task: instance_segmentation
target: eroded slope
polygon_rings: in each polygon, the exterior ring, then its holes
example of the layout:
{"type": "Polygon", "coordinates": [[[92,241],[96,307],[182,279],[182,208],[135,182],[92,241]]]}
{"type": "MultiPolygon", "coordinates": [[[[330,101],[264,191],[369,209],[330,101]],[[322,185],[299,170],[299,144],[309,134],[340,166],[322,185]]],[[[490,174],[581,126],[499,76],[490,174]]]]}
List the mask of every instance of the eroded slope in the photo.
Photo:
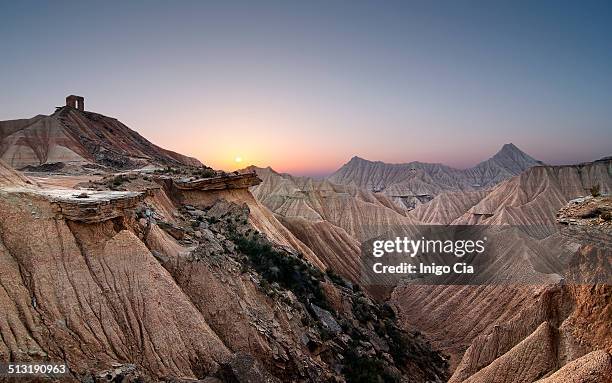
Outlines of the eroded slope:
{"type": "Polygon", "coordinates": [[[40,115],[27,119],[0,121],[0,158],[12,167],[19,169],[29,166],[35,167],[60,163],[95,164],[116,169],[134,168],[152,164],[159,165],[179,165],[202,166],[198,160],[158,147],[116,119],[92,112],[82,111],[69,107],[62,107],[50,116],[40,115]]]}
{"type": "MultiPolygon", "coordinates": [[[[4,188],[0,192],[0,303],[3,309],[0,318],[0,359],[18,361],[65,361],[70,367],[69,379],[104,379],[108,375],[143,379],[147,381],[216,378],[226,381],[249,381],[257,376],[265,381],[322,381],[347,379],[357,381],[383,375],[389,380],[440,381],[446,376],[446,361],[419,336],[398,329],[393,311],[375,302],[336,276],[328,276],[304,259],[315,255],[298,252],[293,246],[300,243],[252,198],[246,189],[205,190],[173,188],[166,178],[125,179],[127,189],[132,183],[145,198],[136,205],[122,205],[119,200],[101,201],[122,209],[123,215],[100,215],[84,222],[57,210],[53,197],[39,190],[4,188]],[[261,232],[276,236],[280,244],[261,232]]],[[[80,204],[81,196],[66,199],[65,203],[80,204]]]]}

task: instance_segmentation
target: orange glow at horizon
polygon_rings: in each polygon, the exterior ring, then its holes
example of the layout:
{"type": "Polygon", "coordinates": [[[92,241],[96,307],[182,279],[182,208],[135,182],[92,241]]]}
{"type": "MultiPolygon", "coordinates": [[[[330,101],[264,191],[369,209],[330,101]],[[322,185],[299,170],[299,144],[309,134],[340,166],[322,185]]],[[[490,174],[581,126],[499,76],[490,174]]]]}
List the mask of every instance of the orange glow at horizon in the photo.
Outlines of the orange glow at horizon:
{"type": "Polygon", "coordinates": [[[195,124],[185,121],[182,125],[192,127],[191,131],[184,136],[192,138],[183,142],[192,148],[184,151],[199,159],[202,163],[215,169],[233,171],[245,168],[252,165],[259,167],[271,167],[276,171],[299,175],[303,174],[316,175],[333,172],[350,158],[343,154],[329,137],[324,137],[321,131],[313,127],[319,124],[306,116],[293,113],[280,105],[272,111],[263,107],[246,107],[242,105],[234,108],[221,108],[208,112],[205,122],[199,121],[195,124]]]}
{"type": "MultiPolygon", "coordinates": [[[[175,129],[167,128],[153,140],[174,151],[196,157],[205,165],[218,170],[233,171],[243,169],[249,166],[270,167],[278,172],[299,176],[322,176],[331,174],[349,161],[354,155],[373,161],[381,161],[389,163],[406,163],[412,161],[441,163],[460,168],[469,167],[492,156],[506,141],[500,140],[484,145],[480,153],[473,148],[473,142],[478,140],[477,134],[464,134],[460,140],[445,140],[440,128],[434,122],[426,120],[416,120],[410,125],[420,127],[414,129],[407,127],[399,133],[370,128],[374,126],[393,126],[393,121],[381,119],[376,121],[354,119],[344,123],[331,116],[319,119],[308,112],[280,104],[249,104],[229,103],[212,107],[203,102],[192,108],[202,111],[195,118],[177,110],[168,110],[163,124],[169,127],[180,126],[182,134],[177,135],[175,129]],[[429,135],[420,135],[417,141],[413,136],[420,131],[427,131],[429,135]],[[372,131],[376,131],[376,137],[372,137],[372,131]]],[[[153,119],[140,125],[152,125],[161,121],[153,119]]],[[[445,121],[438,121],[441,126],[445,121]]]]}
{"type": "Polygon", "coordinates": [[[329,152],[315,155],[306,148],[299,148],[291,147],[278,141],[267,141],[263,138],[253,137],[238,141],[230,137],[217,137],[215,146],[203,148],[194,154],[202,163],[215,169],[230,171],[240,170],[252,165],[264,168],[268,166],[281,173],[285,172],[296,175],[307,174],[320,174],[331,173],[349,159],[342,156],[334,156],[329,152]]]}
{"type": "Polygon", "coordinates": [[[336,168],[334,162],[338,164],[338,167],[344,163],[347,159],[332,162],[327,158],[316,158],[308,157],[306,153],[298,153],[294,150],[286,150],[278,151],[273,153],[268,150],[268,145],[263,146],[237,145],[238,150],[216,146],[205,151],[201,154],[196,154],[197,158],[206,165],[218,170],[232,171],[243,169],[249,166],[266,167],[271,167],[276,171],[281,173],[285,172],[296,175],[303,174],[315,174],[332,173],[336,168]],[[235,155],[231,153],[242,153],[239,155],[235,155]]]}

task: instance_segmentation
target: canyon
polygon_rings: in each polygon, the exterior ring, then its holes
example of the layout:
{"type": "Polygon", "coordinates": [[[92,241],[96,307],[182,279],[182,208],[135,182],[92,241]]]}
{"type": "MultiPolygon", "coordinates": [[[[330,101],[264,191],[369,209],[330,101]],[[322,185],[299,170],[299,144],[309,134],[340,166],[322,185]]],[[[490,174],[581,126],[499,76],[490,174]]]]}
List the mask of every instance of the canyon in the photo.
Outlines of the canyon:
{"type": "Polygon", "coordinates": [[[61,379],[73,381],[264,382],[376,382],[608,382],[612,373],[612,310],[610,201],[612,162],[609,158],[577,165],[553,166],[542,164],[510,143],[475,167],[463,170],[427,163],[388,164],[354,158],[329,177],[321,180],[279,173],[270,168],[251,167],[232,173],[214,171],[196,160],[158,147],[114,118],[83,110],[78,103],[59,107],[53,115],[0,122],[0,361],[55,361],[68,364],[70,372],[61,379]],[[483,227],[487,236],[496,240],[491,250],[495,263],[478,284],[431,284],[424,280],[365,279],[363,244],[389,234],[418,237],[429,227],[483,227]]]}
{"type": "MultiPolygon", "coordinates": [[[[489,228],[488,235],[500,238],[499,245],[491,252],[499,254],[496,266],[482,285],[420,285],[413,282],[401,283],[381,290],[374,288],[370,293],[391,303],[398,311],[404,328],[423,332],[434,345],[449,356],[452,373],[451,382],[532,382],[579,358],[586,362],[597,355],[596,377],[586,381],[606,381],[612,340],[610,272],[612,234],[609,229],[605,201],[597,207],[586,208],[592,227],[579,231],[565,229],[570,219],[562,213],[586,198],[594,184],[603,195],[609,195],[611,187],[612,161],[604,159],[595,162],[566,166],[533,164],[516,175],[484,188],[444,182],[433,190],[431,200],[406,209],[383,190],[369,191],[353,184],[376,185],[376,177],[383,175],[392,179],[403,179],[393,173],[400,166],[375,163],[374,177],[372,181],[357,177],[358,182],[344,180],[345,184],[335,184],[337,173],[322,181],[276,173],[270,169],[255,169],[264,181],[253,189],[253,194],[280,218],[296,236],[308,244],[316,244],[318,256],[338,273],[359,282],[363,240],[388,232],[417,234],[424,225],[476,225],[489,228]],[[531,361],[525,352],[551,347],[538,361],[531,361]],[[580,264],[578,273],[567,269],[563,277],[555,272],[560,262],[566,266],[580,264]],[[335,261],[339,254],[350,254],[351,264],[335,261]],[[509,275],[519,282],[510,285],[498,283],[509,275]],[[586,331],[585,306],[589,307],[590,325],[586,331]],[[332,230],[341,234],[331,241],[326,239],[332,230]],[[338,244],[351,244],[338,251],[338,244]]],[[[556,376],[583,381],[578,373],[569,373],[569,368],[556,376]]],[[[511,167],[505,175],[519,169],[511,167]]],[[[509,147],[505,145],[501,152],[507,152],[509,147]]]]}

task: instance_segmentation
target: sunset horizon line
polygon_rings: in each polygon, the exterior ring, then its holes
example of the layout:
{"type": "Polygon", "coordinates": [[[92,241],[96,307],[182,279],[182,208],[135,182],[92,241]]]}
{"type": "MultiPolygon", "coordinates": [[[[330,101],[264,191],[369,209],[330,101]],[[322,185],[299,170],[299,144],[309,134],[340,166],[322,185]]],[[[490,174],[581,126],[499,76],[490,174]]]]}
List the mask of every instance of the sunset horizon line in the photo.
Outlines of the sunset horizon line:
{"type": "MultiPolygon", "coordinates": [[[[265,161],[251,158],[256,156],[246,156],[237,151],[227,150],[223,159],[219,158],[216,159],[204,154],[182,149],[173,145],[167,145],[165,140],[151,138],[147,129],[142,129],[129,123],[123,123],[156,145],[183,155],[195,158],[205,165],[219,170],[234,171],[253,166],[261,168],[269,168],[278,173],[296,176],[323,179],[331,175],[355,158],[361,159],[370,162],[376,162],[394,165],[404,165],[412,163],[438,164],[457,170],[469,169],[491,158],[501,151],[507,145],[512,145],[522,152],[547,165],[571,165],[594,161],[605,157],[609,154],[599,156],[592,154],[593,158],[584,160],[573,161],[558,158],[551,161],[542,160],[539,156],[524,148],[522,143],[514,144],[515,140],[501,140],[490,153],[477,159],[473,154],[470,159],[465,156],[466,149],[459,146],[451,148],[456,155],[451,158],[442,159],[416,157],[400,159],[397,155],[381,158],[371,154],[360,153],[359,149],[348,155],[344,155],[342,159],[335,160],[333,165],[319,166],[309,168],[300,164],[308,163],[308,157],[301,157],[297,160],[293,155],[291,160],[283,161],[265,161]],[[294,165],[288,165],[281,162],[298,162],[294,165]]],[[[113,116],[114,113],[96,111],[95,108],[85,108],[86,112],[98,114],[116,119],[121,122],[122,118],[113,116]]],[[[49,115],[53,114],[58,107],[56,106],[49,115]]],[[[188,131],[190,127],[183,127],[183,130],[188,131]]],[[[45,114],[37,113],[33,117],[45,114]]]]}

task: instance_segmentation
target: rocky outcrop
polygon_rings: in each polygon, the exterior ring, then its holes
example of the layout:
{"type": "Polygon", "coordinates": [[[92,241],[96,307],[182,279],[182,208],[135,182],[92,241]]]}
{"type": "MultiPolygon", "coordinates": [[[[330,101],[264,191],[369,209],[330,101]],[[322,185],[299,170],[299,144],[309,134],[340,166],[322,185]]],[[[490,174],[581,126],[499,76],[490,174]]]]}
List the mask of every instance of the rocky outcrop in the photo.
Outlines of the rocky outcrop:
{"type": "Polygon", "coordinates": [[[131,210],[135,208],[138,203],[144,199],[144,193],[130,192],[100,192],[76,190],[66,190],[52,191],[46,190],[43,194],[51,198],[52,204],[58,207],[58,212],[63,218],[73,221],[90,223],[101,222],[125,215],[131,210]]]}
{"type": "Polygon", "coordinates": [[[245,173],[224,175],[207,178],[197,178],[175,179],[173,183],[176,188],[182,190],[196,190],[203,191],[214,190],[245,189],[260,184],[261,180],[257,176],[256,172],[247,172],[245,173]]]}
{"type": "Polygon", "coordinates": [[[556,218],[557,222],[566,225],[572,225],[605,226],[612,227],[612,197],[608,196],[588,196],[575,199],[569,201],[567,205],[560,209],[556,218]]]}
{"type": "Polygon", "coordinates": [[[58,219],[65,219],[71,221],[90,223],[99,223],[129,214],[130,210],[134,209],[138,203],[145,199],[145,194],[140,192],[97,191],[93,191],[78,189],[41,189],[18,187],[20,188],[2,188],[5,193],[29,195],[47,200],[53,207],[58,219]]]}
{"type": "Polygon", "coordinates": [[[182,190],[176,189],[171,198],[177,203],[192,206],[201,209],[208,208],[223,199],[228,202],[241,204],[246,203],[250,210],[249,221],[257,230],[265,234],[275,243],[295,249],[301,252],[305,258],[318,267],[325,269],[325,264],[300,240],[292,233],[267,209],[258,202],[247,189],[206,190],[190,189],[182,190]]]}
{"type": "Polygon", "coordinates": [[[115,169],[124,169],[141,167],[149,164],[179,166],[202,166],[198,160],[163,149],[153,144],[114,118],[69,107],[62,107],[50,116],[39,115],[30,119],[0,121],[0,158],[13,167],[18,169],[29,166],[58,163],[76,163],[85,164],[92,163],[115,169]]]}

